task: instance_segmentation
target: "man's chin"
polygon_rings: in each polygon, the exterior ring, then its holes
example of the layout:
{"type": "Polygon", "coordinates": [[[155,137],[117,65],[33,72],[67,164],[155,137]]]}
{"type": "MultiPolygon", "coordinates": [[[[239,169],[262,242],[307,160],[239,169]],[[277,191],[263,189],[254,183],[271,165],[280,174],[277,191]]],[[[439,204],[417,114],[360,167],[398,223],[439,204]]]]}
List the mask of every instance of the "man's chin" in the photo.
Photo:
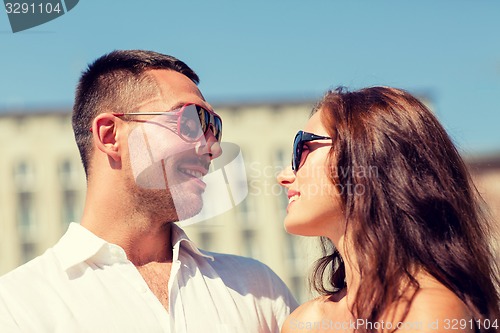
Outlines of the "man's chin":
{"type": "Polygon", "coordinates": [[[185,220],[193,217],[200,213],[203,207],[203,201],[200,195],[192,195],[188,196],[184,196],[175,200],[174,199],[175,205],[175,209],[177,213],[179,221],[185,220]]]}
{"type": "Polygon", "coordinates": [[[182,221],[187,220],[198,215],[201,211],[201,209],[197,209],[199,210],[186,210],[177,213],[178,215],[178,221],[182,221]]]}

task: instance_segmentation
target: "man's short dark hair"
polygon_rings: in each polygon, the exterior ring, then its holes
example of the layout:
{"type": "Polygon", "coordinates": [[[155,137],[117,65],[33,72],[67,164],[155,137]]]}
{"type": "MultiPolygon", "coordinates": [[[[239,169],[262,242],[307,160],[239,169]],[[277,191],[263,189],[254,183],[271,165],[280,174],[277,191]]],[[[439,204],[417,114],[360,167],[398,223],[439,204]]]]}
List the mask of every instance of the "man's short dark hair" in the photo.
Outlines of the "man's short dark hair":
{"type": "Polygon", "coordinates": [[[138,50],[116,50],[95,60],[82,74],[76,90],[75,102],[73,108],[72,122],[75,138],[87,178],[90,170],[89,157],[92,151],[92,136],[90,130],[94,118],[105,110],[109,112],[121,112],[128,111],[140,101],[153,96],[158,93],[158,88],[154,79],[144,73],[149,70],[160,69],[172,70],[180,73],[192,80],[196,84],[200,83],[196,73],[183,62],[171,56],[150,51],[138,50]]]}

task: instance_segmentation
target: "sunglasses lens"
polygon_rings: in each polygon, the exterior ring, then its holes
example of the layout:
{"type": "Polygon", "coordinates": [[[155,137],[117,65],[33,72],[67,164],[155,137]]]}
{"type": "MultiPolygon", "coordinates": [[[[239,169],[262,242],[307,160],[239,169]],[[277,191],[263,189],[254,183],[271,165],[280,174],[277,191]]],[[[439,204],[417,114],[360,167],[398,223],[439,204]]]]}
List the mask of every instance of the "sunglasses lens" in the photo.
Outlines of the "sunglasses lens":
{"type": "Polygon", "coordinates": [[[214,135],[219,142],[221,141],[222,131],[222,121],[220,117],[215,115],[214,115],[213,119],[214,123],[214,135]]]}
{"type": "Polygon", "coordinates": [[[222,130],[222,123],[221,119],[218,115],[211,113],[207,110],[201,107],[196,106],[203,131],[204,134],[210,127],[212,131],[215,138],[219,141],[221,140],[222,130]]]}
{"type": "Polygon", "coordinates": [[[222,134],[222,123],[221,118],[217,115],[213,114],[201,107],[193,104],[184,107],[180,121],[180,135],[188,141],[197,141],[207,131],[210,126],[216,139],[220,141],[222,134]]]}
{"type": "Polygon", "coordinates": [[[300,165],[301,158],[303,146],[302,143],[302,131],[299,131],[295,137],[293,145],[292,166],[292,170],[296,172],[298,169],[300,165]]]}
{"type": "Polygon", "coordinates": [[[180,125],[179,128],[180,134],[183,138],[189,141],[195,141],[199,139],[203,134],[206,128],[205,123],[205,117],[203,112],[198,112],[198,107],[195,105],[189,105],[184,108],[180,121],[180,125]]]}

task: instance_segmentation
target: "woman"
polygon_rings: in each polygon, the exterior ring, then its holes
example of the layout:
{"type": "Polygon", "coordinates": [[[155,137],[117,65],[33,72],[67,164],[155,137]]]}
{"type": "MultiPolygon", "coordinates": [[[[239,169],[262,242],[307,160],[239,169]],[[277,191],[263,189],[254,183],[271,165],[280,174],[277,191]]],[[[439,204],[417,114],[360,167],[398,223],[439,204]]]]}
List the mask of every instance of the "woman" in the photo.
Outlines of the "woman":
{"type": "Polygon", "coordinates": [[[281,332],[323,332],[327,331],[360,332],[446,332],[496,332],[500,323],[498,284],[499,280],[490,239],[491,230],[481,210],[484,206],[454,145],[433,114],[413,96],[402,90],[385,87],[374,87],[351,92],[340,89],[328,92],[313,111],[304,131],[299,131],[294,141],[292,166],[277,177],[280,184],[288,189],[289,203],[284,225],[289,233],[308,236],[322,236],[324,257],[318,260],[310,283],[322,296],[302,305],[290,316],[281,332]]]}

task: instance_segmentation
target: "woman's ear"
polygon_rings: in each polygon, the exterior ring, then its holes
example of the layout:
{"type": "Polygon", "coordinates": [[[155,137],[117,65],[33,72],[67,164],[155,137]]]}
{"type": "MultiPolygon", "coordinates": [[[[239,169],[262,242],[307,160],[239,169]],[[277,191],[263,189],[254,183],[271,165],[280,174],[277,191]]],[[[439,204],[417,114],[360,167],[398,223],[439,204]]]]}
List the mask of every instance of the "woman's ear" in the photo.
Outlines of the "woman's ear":
{"type": "Polygon", "coordinates": [[[94,142],[96,147],[101,151],[109,156],[113,161],[119,162],[121,158],[120,146],[118,140],[118,131],[117,124],[118,118],[110,113],[101,113],[95,117],[92,126],[92,130],[94,142]]]}

